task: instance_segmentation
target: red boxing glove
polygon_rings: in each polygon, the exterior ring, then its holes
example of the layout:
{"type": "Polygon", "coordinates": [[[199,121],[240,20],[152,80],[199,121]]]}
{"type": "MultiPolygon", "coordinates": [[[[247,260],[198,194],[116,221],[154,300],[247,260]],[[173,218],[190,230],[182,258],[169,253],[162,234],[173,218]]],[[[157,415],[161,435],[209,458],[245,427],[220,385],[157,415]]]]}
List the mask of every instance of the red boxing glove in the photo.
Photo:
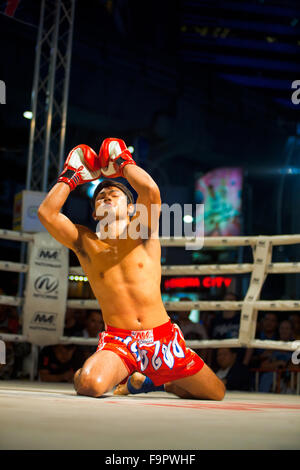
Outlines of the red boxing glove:
{"type": "Polygon", "coordinates": [[[128,164],[132,164],[137,165],[133,159],[131,154],[127,148],[125,143],[123,140],[116,138],[106,138],[102,143],[99,153],[100,162],[101,166],[101,172],[104,176],[109,178],[124,177],[123,172],[123,168],[128,164]]]}
{"type": "Polygon", "coordinates": [[[81,144],[72,149],[69,154],[64,165],[64,169],[59,177],[58,182],[63,182],[69,185],[71,191],[75,189],[77,185],[83,184],[98,179],[101,175],[101,169],[99,157],[93,149],[87,145],[81,144]]]}

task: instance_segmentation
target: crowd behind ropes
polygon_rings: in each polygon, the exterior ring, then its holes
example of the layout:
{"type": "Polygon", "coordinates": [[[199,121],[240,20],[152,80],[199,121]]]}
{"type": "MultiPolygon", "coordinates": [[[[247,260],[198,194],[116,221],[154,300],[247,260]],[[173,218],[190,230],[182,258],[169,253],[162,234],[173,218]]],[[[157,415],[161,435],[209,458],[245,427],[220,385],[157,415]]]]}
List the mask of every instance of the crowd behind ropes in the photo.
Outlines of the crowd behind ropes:
{"type": "MultiPolygon", "coordinates": [[[[196,349],[197,353],[225,384],[227,390],[287,393],[296,393],[296,381],[292,379],[293,371],[297,371],[297,367],[292,360],[293,351],[262,349],[236,348],[206,348],[196,349]],[[257,382],[257,372],[259,378],[257,382]]],[[[36,379],[45,382],[73,382],[74,373],[82,366],[86,359],[96,351],[97,344],[93,345],[58,344],[39,348],[38,370],[36,379]]],[[[179,326],[186,340],[214,339],[218,340],[234,338],[238,338],[240,323],[240,311],[216,311],[200,312],[200,322],[190,320],[190,311],[168,312],[171,321],[179,326]]],[[[263,340],[272,340],[287,341],[300,340],[300,312],[283,312],[265,311],[258,313],[256,333],[255,338],[263,340]]],[[[101,310],[83,310],[67,308],[63,335],[71,337],[94,338],[99,338],[99,334],[105,330],[105,326],[102,316],[101,310]]],[[[11,342],[5,341],[6,351],[6,363],[0,365],[0,380],[28,379],[29,375],[32,346],[28,343],[11,342]]],[[[21,334],[22,328],[16,307],[0,305],[0,333],[21,334]]],[[[233,301],[240,300],[235,293],[226,293],[222,300],[233,301]]],[[[181,301],[191,300],[189,298],[181,297],[181,301]]]]}

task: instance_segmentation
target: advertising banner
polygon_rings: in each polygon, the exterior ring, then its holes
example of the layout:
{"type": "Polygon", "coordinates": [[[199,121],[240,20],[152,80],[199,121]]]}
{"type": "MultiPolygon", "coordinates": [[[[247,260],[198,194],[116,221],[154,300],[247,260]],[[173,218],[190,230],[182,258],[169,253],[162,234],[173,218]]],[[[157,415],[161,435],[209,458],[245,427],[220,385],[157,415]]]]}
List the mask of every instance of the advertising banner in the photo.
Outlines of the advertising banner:
{"type": "Polygon", "coordinates": [[[60,338],[63,334],[67,298],[68,280],[68,249],[60,244],[47,233],[38,233],[34,235],[34,243],[32,243],[28,262],[29,268],[27,276],[25,299],[23,311],[23,334],[28,337],[29,342],[41,346],[58,344],[60,338]]]}
{"type": "Polygon", "coordinates": [[[46,230],[39,220],[37,215],[38,209],[45,197],[47,193],[36,191],[25,190],[15,195],[14,203],[13,220],[13,230],[19,231],[30,232],[28,233],[37,232],[45,232],[46,230]]]}
{"type": "Polygon", "coordinates": [[[206,174],[197,180],[195,189],[196,203],[204,203],[204,214],[197,214],[197,221],[204,216],[204,232],[205,236],[239,236],[241,232],[242,198],[243,173],[241,168],[218,168],[206,174]]]}

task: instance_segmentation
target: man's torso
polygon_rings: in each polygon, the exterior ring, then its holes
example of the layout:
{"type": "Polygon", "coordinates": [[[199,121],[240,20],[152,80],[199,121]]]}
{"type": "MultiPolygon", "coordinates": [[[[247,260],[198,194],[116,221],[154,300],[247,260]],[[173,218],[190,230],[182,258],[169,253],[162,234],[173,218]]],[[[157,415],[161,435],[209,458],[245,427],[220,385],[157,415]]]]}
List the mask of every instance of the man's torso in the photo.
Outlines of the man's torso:
{"type": "Polygon", "coordinates": [[[89,281],[94,294],[100,305],[105,323],[119,328],[137,330],[150,329],[168,321],[168,316],[163,305],[160,289],[161,274],[160,255],[161,257],[160,243],[158,239],[152,238],[145,240],[129,238],[118,240],[112,245],[100,240],[95,233],[85,227],[79,226],[79,239],[74,250],[89,281]]]}

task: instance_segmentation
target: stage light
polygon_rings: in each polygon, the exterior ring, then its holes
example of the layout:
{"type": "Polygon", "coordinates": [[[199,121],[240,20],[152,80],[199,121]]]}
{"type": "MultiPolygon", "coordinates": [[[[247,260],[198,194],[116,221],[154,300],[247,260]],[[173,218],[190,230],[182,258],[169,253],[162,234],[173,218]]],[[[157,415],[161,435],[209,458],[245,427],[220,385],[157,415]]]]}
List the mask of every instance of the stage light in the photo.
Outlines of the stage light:
{"type": "Polygon", "coordinates": [[[33,116],[33,113],[30,111],[26,111],[23,113],[23,117],[27,119],[31,120],[33,116]]]}
{"type": "Polygon", "coordinates": [[[135,149],[134,148],[133,146],[128,146],[128,149],[131,154],[133,154],[135,149]]]}
{"type": "Polygon", "coordinates": [[[86,193],[89,198],[92,198],[96,187],[96,186],[104,179],[100,178],[99,179],[92,181],[86,185],[87,189],[86,193]]]}
{"type": "Polygon", "coordinates": [[[287,167],[285,168],[280,168],[279,170],[279,174],[284,175],[299,175],[300,173],[300,168],[298,167],[287,167]]]}
{"type": "Polygon", "coordinates": [[[68,279],[71,281],[80,282],[88,282],[88,278],[85,276],[79,276],[69,275],[68,279]]]}

